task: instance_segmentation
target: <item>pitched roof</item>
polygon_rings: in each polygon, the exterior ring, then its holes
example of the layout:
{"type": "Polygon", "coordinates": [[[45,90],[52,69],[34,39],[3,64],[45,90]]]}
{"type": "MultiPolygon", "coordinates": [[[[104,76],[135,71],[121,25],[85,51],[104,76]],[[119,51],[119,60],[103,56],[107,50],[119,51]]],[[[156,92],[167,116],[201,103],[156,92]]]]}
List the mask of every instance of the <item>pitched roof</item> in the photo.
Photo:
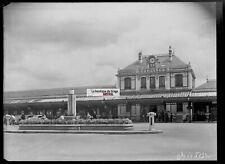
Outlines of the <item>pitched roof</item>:
{"type": "Polygon", "coordinates": [[[217,89],[217,87],[216,80],[214,79],[210,80],[207,80],[207,82],[195,88],[194,91],[198,92],[199,91],[216,91],[217,89]]]}
{"type": "Polygon", "coordinates": [[[74,90],[74,93],[78,96],[86,96],[86,89],[104,88],[116,88],[116,86],[114,85],[106,85],[102,86],[94,86],[76,87],[61,88],[45,89],[34,90],[22,91],[16,91],[4,92],[4,99],[15,98],[33,97],[50,96],[55,96],[68,95],[69,91],[70,90],[74,90]]]}
{"type": "MultiPolygon", "coordinates": [[[[178,57],[174,55],[172,55],[172,60],[171,62],[168,54],[157,54],[153,56],[157,57],[156,58],[157,64],[158,62],[158,67],[171,68],[175,68],[186,67],[189,65],[185,63],[178,57]]],[[[137,60],[124,68],[119,71],[121,72],[136,72],[136,70],[141,69],[148,69],[147,58],[152,55],[146,55],[142,57],[142,63],[141,63],[137,60]]]]}

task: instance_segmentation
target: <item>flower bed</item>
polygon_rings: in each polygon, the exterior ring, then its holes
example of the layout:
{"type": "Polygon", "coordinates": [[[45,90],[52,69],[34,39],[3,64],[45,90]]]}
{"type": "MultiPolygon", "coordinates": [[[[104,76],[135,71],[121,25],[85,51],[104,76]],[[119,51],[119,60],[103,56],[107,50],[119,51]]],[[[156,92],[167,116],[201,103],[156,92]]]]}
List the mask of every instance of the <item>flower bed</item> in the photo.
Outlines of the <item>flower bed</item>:
{"type": "Polygon", "coordinates": [[[31,119],[29,120],[22,120],[20,121],[19,130],[127,130],[132,128],[133,126],[132,121],[128,119],[82,119],[64,120],[60,119],[52,120],[31,119]]]}
{"type": "Polygon", "coordinates": [[[42,119],[38,119],[34,118],[36,119],[22,120],[18,123],[21,124],[132,124],[132,121],[127,118],[125,119],[74,119],[70,120],[60,119],[51,119],[53,120],[48,119],[44,120],[42,119]]]}

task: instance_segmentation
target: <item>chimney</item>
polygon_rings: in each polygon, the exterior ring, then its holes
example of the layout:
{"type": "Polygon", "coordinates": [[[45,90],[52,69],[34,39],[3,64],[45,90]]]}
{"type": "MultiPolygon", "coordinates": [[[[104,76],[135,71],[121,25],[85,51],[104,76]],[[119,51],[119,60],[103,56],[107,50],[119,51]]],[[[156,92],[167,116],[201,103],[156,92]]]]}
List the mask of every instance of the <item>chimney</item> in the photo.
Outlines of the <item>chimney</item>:
{"type": "Polygon", "coordinates": [[[139,64],[140,63],[142,63],[142,52],[139,52],[138,57],[139,64]]]}
{"type": "Polygon", "coordinates": [[[169,58],[171,62],[172,60],[172,50],[170,45],[169,47],[169,58]]]}

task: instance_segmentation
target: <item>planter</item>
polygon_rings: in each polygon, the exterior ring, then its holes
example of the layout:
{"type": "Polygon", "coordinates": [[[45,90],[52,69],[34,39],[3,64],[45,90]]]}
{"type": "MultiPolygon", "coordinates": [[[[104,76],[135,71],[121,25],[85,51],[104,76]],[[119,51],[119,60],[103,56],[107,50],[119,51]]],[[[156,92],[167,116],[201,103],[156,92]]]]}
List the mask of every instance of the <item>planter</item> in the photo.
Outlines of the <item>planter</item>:
{"type": "Polygon", "coordinates": [[[70,124],[72,125],[68,124],[20,124],[19,126],[19,130],[129,130],[133,128],[133,124],[70,124]]]}

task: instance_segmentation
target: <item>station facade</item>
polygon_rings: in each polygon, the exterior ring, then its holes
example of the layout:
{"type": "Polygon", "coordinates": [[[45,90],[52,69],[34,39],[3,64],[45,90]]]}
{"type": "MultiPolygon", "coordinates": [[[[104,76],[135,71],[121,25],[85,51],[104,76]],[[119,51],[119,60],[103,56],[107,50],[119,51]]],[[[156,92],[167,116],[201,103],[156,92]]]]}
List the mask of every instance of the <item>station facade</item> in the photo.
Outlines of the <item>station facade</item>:
{"type": "MultiPolygon", "coordinates": [[[[121,91],[122,95],[154,94],[158,93],[165,94],[172,93],[176,93],[180,94],[184,93],[188,94],[195,86],[195,80],[196,78],[193,70],[191,67],[190,63],[187,64],[180,60],[174,53],[169,46],[169,52],[164,54],[150,55],[144,55],[140,52],[138,55],[138,60],[124,68],[125,69],[118,70],[117,79],[117,86],[121,91]]],[[[176,102],[167,102],[163,99],[161,102],[157,101],[153,102],[149,101],[139,103],[119,104],[118,107],[118,115],[127,116],[131,116],[138,120],[145,120],[146,113],[151,111],[157,113],[158,117],[158,121],[164,121],[164,117],[166,119],[167,115],[179,115],[181,120],[189,113],[188,108],[188,101],[176,102]]]]}
{"type": "Polygon", "coordinates": [[[205,121],[210,119],[216,121],[217,109],[216,80],[212,81],[208,80],[205,84],[195,88],[195,75],[190,63],[185,63],[176,56],[170,46],[168,52],[163,54],[156,54],[144,55],[140,52],[137,57],[137,60],[122,69],[119,69],[116,75],[117,79],[116,86],[100,86],[88,87],[68,88],[54,89],[25,92],[4,93],[4,113],[19,114],[23,111],[27,114],[44,114],[50,118],[54,118],[66,113],[67,109],[67,103],[69,90],[73,89],[76,95],[77,116],[85,117],[88,111],[91,114],[97,113],[96,114],[98,118],[130,118],[132,121],[137,122],[147,121],[147,113],[151,111],[157,113],[156,118],[156,122],[168,122],[172,120],[173,122],[194,121],[205,121]],[[93,88],[120,89],[120,96],[112,96],[92,97],[86,95],[86,89],[90,89],[93,88]]]}

